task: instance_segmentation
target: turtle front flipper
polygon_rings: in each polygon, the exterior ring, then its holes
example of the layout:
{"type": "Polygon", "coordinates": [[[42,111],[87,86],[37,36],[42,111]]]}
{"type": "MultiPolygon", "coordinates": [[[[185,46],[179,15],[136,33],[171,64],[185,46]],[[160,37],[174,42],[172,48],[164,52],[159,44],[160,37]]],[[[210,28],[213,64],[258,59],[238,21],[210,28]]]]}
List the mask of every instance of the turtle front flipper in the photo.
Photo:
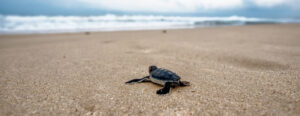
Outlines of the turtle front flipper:
{"type": "Polygon", "coordinates": [[[125,84],[130,84],[138,82],[145,82],[149,81],[149,76],[145,76],[147,77],[144,77],[140,79],[135,79],[125,82],[125,84]]]}
{"type": "Polygon", "coordinates": [[[169,93],[171,88],[171,82],[166,82],[163,88],[157,91],[157,94],[162,95],[169,93]]]}

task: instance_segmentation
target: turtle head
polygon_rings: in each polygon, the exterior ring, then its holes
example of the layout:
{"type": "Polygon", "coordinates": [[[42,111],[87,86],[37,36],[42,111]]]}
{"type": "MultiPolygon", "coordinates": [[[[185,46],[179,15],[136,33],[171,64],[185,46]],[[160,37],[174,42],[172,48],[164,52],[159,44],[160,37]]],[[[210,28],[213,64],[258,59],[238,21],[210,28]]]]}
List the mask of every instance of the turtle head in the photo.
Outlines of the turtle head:
{"type": "Polygon", "coordinates": [[[150,73],[155,70],[157,69],[157,67],[152,65],[153,66],[149,66],[149,73],[150,73]]]}

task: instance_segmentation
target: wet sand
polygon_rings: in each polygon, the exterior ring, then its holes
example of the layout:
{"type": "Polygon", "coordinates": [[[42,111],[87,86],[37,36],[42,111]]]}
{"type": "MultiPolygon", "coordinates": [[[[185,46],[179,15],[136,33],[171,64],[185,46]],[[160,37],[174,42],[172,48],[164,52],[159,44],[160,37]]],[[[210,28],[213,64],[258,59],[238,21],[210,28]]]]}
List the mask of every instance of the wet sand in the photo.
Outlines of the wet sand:
{"type": "Polygon", "coordinates": [[[163,115],[226,115],[230,116],[237,115],[286,115],[291,116],[300,114],[300,24],[273,24],[269,25],[255,25],[231,27],[220,27],[193,29],[171,30],[164,32],[162,30],[146,31],[96,32],[85,33],[63,34],[19,35],[0,35],[0,115],[80,115],[163,115]],[[181,76],[183,80],[191,82],[191,86],[172,89],[170,95],[160,96],[155,92],[162,87],[151,83],[140,83],[126,86],[124,82],[134,78],[140,78],[147,75],[148,65],[154,65],[172,70],[181,76]]]}

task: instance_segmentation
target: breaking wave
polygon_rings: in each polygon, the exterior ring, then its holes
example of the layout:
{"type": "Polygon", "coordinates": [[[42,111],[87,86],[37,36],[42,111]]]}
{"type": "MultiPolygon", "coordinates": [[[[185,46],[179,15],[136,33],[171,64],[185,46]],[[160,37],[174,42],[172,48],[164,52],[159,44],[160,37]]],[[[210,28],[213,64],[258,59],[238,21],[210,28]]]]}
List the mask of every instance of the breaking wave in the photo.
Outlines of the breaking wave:
{"type": "Polygon", "coordinates": [[[130,30],[137,30],[160,29],[167,29],[190,28],[201,27],[222,26],[243,25],[248,24],[271,23],[287,23],[300,22],[295,20],[283,19],[273,19],[251,18],[237,16],[225,17],[192,17],[170,16],[159,16],[131,15],[123,15],[121,16],[109,14],[108,15],[96,16],[27,16],[5,15],[0,15],[0,34],[21,33],[50,33],[71,32],[94,31],[107,31],[130,30]]]}

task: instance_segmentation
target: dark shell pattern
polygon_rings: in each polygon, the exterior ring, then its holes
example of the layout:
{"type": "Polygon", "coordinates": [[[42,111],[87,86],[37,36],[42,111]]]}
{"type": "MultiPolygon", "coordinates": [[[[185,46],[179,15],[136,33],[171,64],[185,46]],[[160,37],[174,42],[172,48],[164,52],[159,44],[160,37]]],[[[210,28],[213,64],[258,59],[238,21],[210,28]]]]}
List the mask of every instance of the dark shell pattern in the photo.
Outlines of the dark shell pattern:
{"type": "Polygon", "coordinates": [[[166,69],[158,68],[157,69],[151,72],[150,75],[151,76],[156,79],[159,80],[167,82],[176,82],[180,80],[180,78],[177,74],[166,69]]]}

